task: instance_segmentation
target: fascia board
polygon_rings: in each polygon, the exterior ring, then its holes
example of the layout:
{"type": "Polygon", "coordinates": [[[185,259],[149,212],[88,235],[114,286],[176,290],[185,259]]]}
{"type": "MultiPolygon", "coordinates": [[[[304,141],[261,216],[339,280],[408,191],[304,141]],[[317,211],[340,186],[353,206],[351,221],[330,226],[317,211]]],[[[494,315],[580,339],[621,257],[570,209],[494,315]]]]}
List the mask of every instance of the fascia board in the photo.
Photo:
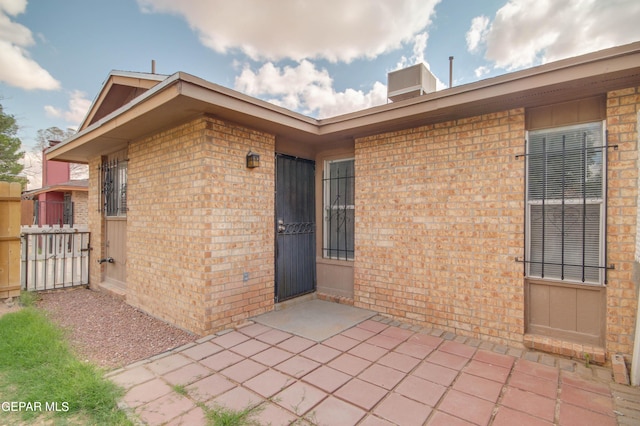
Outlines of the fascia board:
{"type": "Polygon", "coordinates": [[[607,55],[591,54],[556,62],[525,70],[428,94],[418,97],[331,118],[320,120],[321,136],[352,131],[374,123],[381,124],[399,120],[408,121],[414,116],[426,115],[442,110],[501,98],[516,97],[520,94],[531,93],[545,88],[565,86],[590,79],[596,79],[600,76],[613,75],[635,69],[640,73],[640,43],[634,43],[636,49],[630,52],[626,49],[621,54],[617,48],[607,55]]]}
{"type": "Polygon", "coordinates": [[[87,125],[92,119],[114,84],[120,84],[138,87],[150,88],[168,78],[168,75],[139,73],[135,72],[119,71],[114,71],[110,72],[106,80],[103,84],[101,88],[82,121],[78,129],[81,130],[87,127],[87,125]],[[142,83],[146,81],[150,82],[148,84],[142,83]]]}
{"type": "Polygon", "coordinates": [[[76,134],[62,143],[50,148],[46,152],[46,158],[53,160],[67,152],[82,145],[90,140],[101,136],[136,117],[145,114],[159,105],[170,100],[180,94],[179,87],[175,84],[179,79],[179,73],[176,73],[152,88],[144,94],[131,102],[119,108],[76,134]],[[146,102],[152,100],[154,102],[146,102]]]}
{"type": "MultiPolygon", "coordinates": [[[[225,110],[243,117],[249,121],[266,123],[270,126],[289,129],[314,135],[319,134],[318,120],[292,111],[224,87],[210,83],[196,77],[187,74],[182,76],[181,94],[192,99],[198,100],[213,106],[217,109],[225,110]]],[[[264,127],[258,123],[257,127],[264,127]]]]}

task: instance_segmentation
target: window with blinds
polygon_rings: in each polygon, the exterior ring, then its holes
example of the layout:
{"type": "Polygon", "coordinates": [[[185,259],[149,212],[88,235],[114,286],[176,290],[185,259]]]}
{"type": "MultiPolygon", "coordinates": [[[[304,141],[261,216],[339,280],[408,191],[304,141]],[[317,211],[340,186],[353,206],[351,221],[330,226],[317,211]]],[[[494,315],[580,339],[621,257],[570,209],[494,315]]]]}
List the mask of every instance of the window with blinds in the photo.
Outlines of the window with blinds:
{"type": "Polygon", "coordinates": [[[529,277],[595,284],[602,284],[604,275],[604,246],[605,190],[606,180],[605,175],[606,153],[603,122],[590,123],[528,132],[527,179],[527,273],[529,277]]]}

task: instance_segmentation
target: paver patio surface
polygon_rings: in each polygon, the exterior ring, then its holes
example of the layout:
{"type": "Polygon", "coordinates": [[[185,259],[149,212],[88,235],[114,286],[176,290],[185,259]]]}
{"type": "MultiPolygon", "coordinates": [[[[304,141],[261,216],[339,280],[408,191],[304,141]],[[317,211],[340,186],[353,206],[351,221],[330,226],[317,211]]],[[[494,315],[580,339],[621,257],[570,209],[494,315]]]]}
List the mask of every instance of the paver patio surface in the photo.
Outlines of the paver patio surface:
{"type": "Polygon", "coordinates": [[[253,418],[261,424],[384,425],[590,425],[639,424],[640,394],[637,389],[613,384],[610,369],[492,344],[436,330],[407,326],[379,316],[366,320],[334,336],[318,342],[258,323],[200,339],[196,342],[109,373],[107,377],[127,390],[122,402],[143,425],[206,425],[205,411],[224,407],[235,410],[255,407],[253,418]]]}

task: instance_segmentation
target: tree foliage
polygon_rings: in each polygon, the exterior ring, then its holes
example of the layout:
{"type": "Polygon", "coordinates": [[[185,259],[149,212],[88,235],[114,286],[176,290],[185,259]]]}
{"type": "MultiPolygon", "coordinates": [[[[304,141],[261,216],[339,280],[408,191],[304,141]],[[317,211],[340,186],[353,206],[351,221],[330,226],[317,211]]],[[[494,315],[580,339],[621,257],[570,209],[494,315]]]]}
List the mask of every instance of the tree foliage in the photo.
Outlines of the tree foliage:
{"type": "MultiPolygon", "coordinates": [[[[43,166],[42,159],[43,161],[43,150],[50,147],[50,142],[54,141],[59,142],[65,141],[76,133],[75,129],[68,128],[64,130],[54,126],[46,129],[42,129],[38,130],[36,138],[36,143],[33,147],[30,152],[25,155],[25,168],[23,173],[27,176],[30,182],[30,188],[34,188],[41,183],[43,166]]],[[[70,163],[71,179],[84,179],[88,178],[88,166],[85,164],[70,163]]]]}
{"type": "Polygon", "coordinates": [[[73,129],[67,128],[65,131],[57,127],[51,127],[47,129],[39,129],[36,137],[37,143],[34,148],[34,152],[40,153],[44,148],[48,148],[50,144],[50,141],[55,141],[60,142],[72,136],[76,133],[73,129]]]}
{"type": "Polygon", "coordinates": [[[21,145],[21,141],[17,136],[18,126],[14,117],[4,112],[2,105],[0,105],[0,181],[18,182],[26,186],[26,179],[19,174],[23,171],[23,166],[19,161],[24,157],[24,151],[20,151],[21,145]]]}
{"type": "MultiPolygon", "coordinates": [[[[50,128],[38,130],[37,137],[36,136],[37,143],[34,149],[34,153],[41,153],[42,149],[50,147],[50,142],[62,142],[76,134],[76,130],[69,128],[63,130],[57,127],[50,127],[50,128]]],[[[85,164],[70,163],[71,179],[84,179],[88,178],[88,166],[85,164]]]]}

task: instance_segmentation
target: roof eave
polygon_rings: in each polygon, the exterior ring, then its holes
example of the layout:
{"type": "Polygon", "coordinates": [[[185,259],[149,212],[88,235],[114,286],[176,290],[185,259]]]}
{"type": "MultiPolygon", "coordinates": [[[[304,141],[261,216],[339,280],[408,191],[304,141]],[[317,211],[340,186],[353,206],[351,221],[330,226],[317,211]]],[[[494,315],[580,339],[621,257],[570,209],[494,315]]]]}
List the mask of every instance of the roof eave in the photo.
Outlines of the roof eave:
{"type": "Polygon", "coordinates": [[[112,70],[103,83],[100,90],[94,99],[89,109],[80,124],[77,130],[81,130],[87,127],[94,116],[100,105],[104,100],[110,89],[114,84],[130,82],[135,82],[131,85],[138,87],[145,87],[150,88],[154,85],[160,83],[168,77],[168,75],[147,73],[112,70]]]}
{"type": "Polygon", "coordinates": [[[47,158],[65,161],[86,162],[89,154],[112,152],[136,138],[161,130],[157,123],[172,126],[198,115],[207,114],[271,133],[279,137],[310,144],[320,144],[341,139],[352,138],[519,107],[531,107],[582,98],[640,84],[640,41],[627,45],[613,48],[532,68],[402,101],[322,120],[317,120],[184,73],[175,73],[134,100],[78,133],[77,135],[47,151],[47,158]],[[95,145],[97,149],[88,149],[89,144],[95,145]]]}
{"type": "Polygon", "coordinates": [[[326,135],[350,132],[354,137],[383,131],[396,130],[422,124],[438,122],[508,109],[514,107],[530,107],[588,97],[627,87],[631,84],[640,84],[640,42],[631,44],[539,66],[533,68],[435,92],[417,97],[327,119],[320,120],[321,134],[326,135]]]}
{"type": "Polygon", "coordinates": [[[74,162],[87,162],[90,155],[102,154],[124,148],[128,142],[160,129],[157,123],[163,123],[164,128],[175,125],[199,115],[210,114],[228,120],[240,123],[250,122],[249,126],[278,134],[285,133],[300,137],[318,134],[317,120],[203,80],[185,73],[176,73],[134,100],[98,121],[62,143],[46,151],[47,159],[74,162]],[[90,143],[94,148],[89,148],[90,143]]]}

